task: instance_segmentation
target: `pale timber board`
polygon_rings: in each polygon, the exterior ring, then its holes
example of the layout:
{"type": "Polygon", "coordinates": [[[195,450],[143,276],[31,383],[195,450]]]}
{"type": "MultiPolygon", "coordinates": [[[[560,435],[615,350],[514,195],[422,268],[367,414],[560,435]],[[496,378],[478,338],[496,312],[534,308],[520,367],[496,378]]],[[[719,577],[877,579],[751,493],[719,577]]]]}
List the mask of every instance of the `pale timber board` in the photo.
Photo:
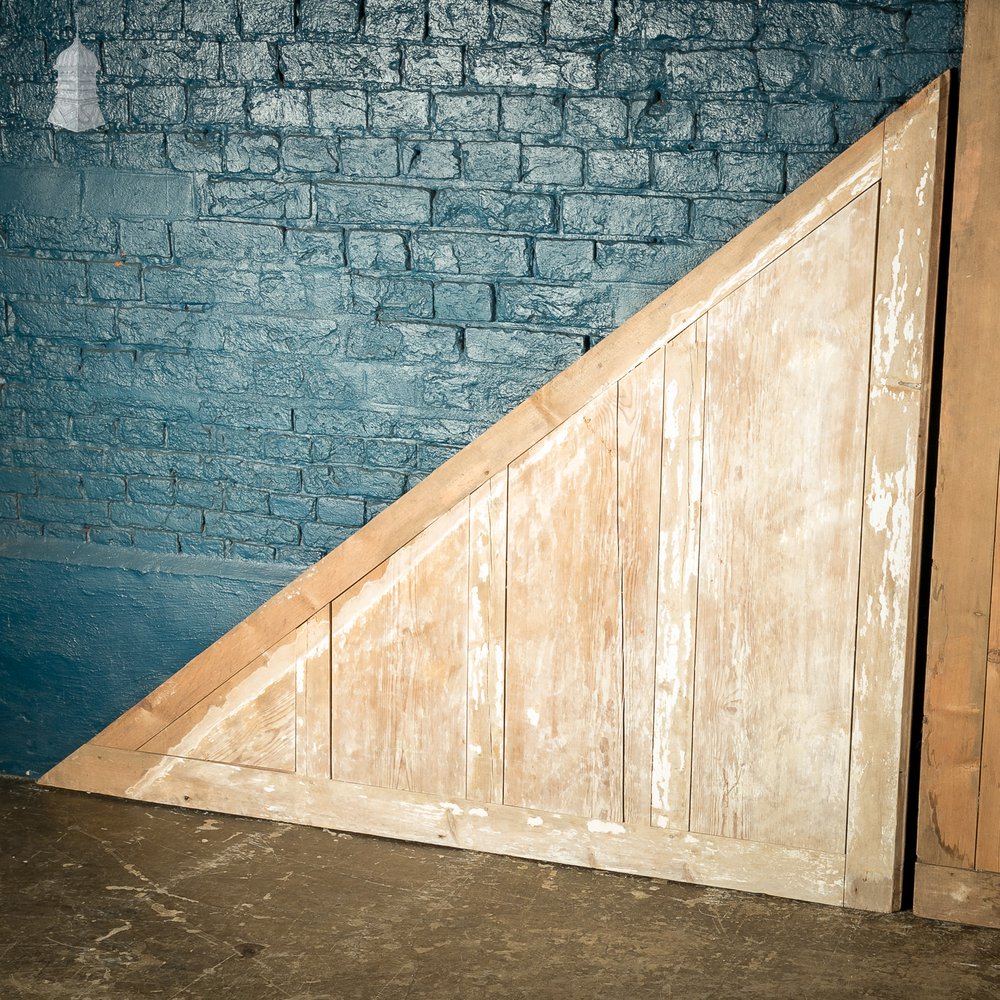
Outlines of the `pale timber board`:
{"type": "Polygon", "coordinates": [[[914,913],[927,918],[960,922],[1000,929],[1000,874],[931,865],[918,862],[915,867],[914,890],[914,913]]]}
{"type": "Polygon", "coordinates": [[[877,198],[874,189],[862,195],[708,313],[707,384],[692,771],[691,829],[698,832],[836,853],[844,851],[861,506],[877,198]]]}
{"type": "Polygon", "coordinates": [[[146,801],[337,829],[372,835],[683,881],[840,905],[843,889],[843,856],[766,845],[572,817],[550,812],[416,794],[361,785],[86,745],[52,770],[42,783],[146,801]]]}
{"type": "Polygon", "coordinates": [[[331,609],[328,604],[305,622],[296,632],[301,650],[296,660],[296,713],[295,772],[319,778],[330,778],[331,745],[330,740],[331,688],[330,635],[331,609]]]}
{"type": "Polygon", "coordinates": [[[1000,5],[993,0],[968,0],[958,116],[943,359],[922,753],[920,773],[917,856],[924,863],[971,868],[975,862],[992,576],[992,561],[1000,447],[1000,408],[997,404],[997,372],[1000,368],[1000,339],[996,332],[1000,310],[1000,216],[1000,117],[997,113],[997,95],[1000,91],[1000,5]]]}
{"type": "Polygon", "coordinates": [[[285,635],[399,549],[442,513],[469,494],[660,347],[689,327],[706,310],[796,243],[880,178],[882,126],[878,126],[646,307],[554,379],[209,647],[99,734],[92,742],[106,746],[136,748],[281,636],[285,635]]]}
{"type": "Polygon", "coordinates": [[[468,705],[467,782],[466,797],[487,802],[501,802],[503,797],[507,531],[507,472],[506,468],[473,493],[470,499],[470,538],[468,580],[468,705]]]}
{"type": "Polygon", "coordinates": [[[466,786],[466,717],[467,711],[469,504],[464,500],[333,603],[331,621],[331,773],[333,778],[393,788],[446,795],[464,795],[466,786]]]}
{"type": "Polygon", "coordinates": [[[998,495],[994,548],[993,582],[990,612],[989,644],[983,719],[982,760],[980,779],[976,868],[1000,873],[1000,493],[998,495]]]}
{"type": "Polygon", "coordinates": [[[618,506],[622,591],[622,627],[624,686],[624,819],[627,824],[650,823],[655,679],[659,517],[664,387],[663,350],[654,354],[620,381],[618,389],[618,506]]]}
{"type": "Polygon", "coordinates": [[[617,421],[617,392],[613,385],[513,463],[509,468],[504,803],[617,821],[623,819],[623,730],[622,595],[618,544],[617,421]]]}
{"type": "Polygon", "coordinates": [[[304,627],[300,627],[252,662],[147,742],[143,748],[152,752],[289,771],[294,771],[296,764],[296,668],[302,655],[304,627]]]}
{"type": "Polygon", "coordinates": [[[664,348],[664,400],[658,564],[657,628],[654,691],[655,704],[652,770],[652,821],[658,827],[687,831],[690,818],[691,753],[699,558],[707,322],[704,316],[664,348]]]}
{"type": "Polygon", "coordinates": [[[894,911],[900,906],[921,550],[933,338],[937,301],[937,265],[946,138],[947,88],[944,84],[915,98],[906,117],[887,122],[880,197],[868,408],[864,512],[862,528],[845,892],[845,905],[872,910],[894,911]]]}

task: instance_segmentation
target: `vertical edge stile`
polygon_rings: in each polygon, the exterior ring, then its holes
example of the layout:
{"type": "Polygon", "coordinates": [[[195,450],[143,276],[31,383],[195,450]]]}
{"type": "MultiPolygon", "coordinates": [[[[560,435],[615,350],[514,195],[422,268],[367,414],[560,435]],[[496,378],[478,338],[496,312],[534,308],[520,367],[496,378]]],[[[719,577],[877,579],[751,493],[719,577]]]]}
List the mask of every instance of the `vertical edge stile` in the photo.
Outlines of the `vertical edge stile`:
{"type": "Polygon", "coordinates": [[[657,577],[663,401],[663,353],[661,349],[620,380],[618,402],[619,531],[622,585],[624,730],[624,823],[648,825],[651,817],[652,753],[652,733],[655,674],[657,577]]]}
{"type": "Polygon", "coordinates": [[[330,731],[331,719],[331,605],[326,605],[300,626],[296,639],[295,681],[296,699],[295,767],[296,773],[318,778],[329,778],[331,774],[330,731]]]}
{"type": "Polygon", "coordinates": [[[652,774],[652,823],[661,828],[681,830],[689,829],[693,703],[701,512],[701,497],[708,318],[704,316],[664,348],[664,359],[660,519],[658,547],[658,582],[652,774]]]}
{"type": "Polygon", "coordinates": [[[468,691],[467,796],[470,800],[500,803],[503,795],[504,729],[505,605],[507,550],[507,472],[506,467],[470,496],[469,546],[468,691]]]}
{"type": "Polygon", "coordinates": [[[946,79],[915,98],[886,122],[878,226],[861,554],[846,851],[845,902],[846,906],[879,911],[896,910],[900,905],[911,708],[928,420],[946,129],[946,79]]]}

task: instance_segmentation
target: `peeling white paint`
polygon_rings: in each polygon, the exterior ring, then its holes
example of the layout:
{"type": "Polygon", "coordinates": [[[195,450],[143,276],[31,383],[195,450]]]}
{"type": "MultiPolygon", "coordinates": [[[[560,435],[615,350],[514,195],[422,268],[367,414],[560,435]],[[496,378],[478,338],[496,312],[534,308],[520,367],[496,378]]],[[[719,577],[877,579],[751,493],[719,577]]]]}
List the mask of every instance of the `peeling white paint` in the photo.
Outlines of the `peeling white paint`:
{"type": "Polygon", "coordinates": [[[622,834],[626,832],[625,826],[620,824],[594,819],[587,821],[587,830],[593,833],[622,834]]]}
{"type": "Polygon", "coordinates": [[[536,816],[532,816],[527,819],[527,824],[531,827],[538,827],[542,826],[544,822],[541,817],[536,816]]]}
{"type": "Polygon", "coordinates": [[[540,719],[540,715],[537,710],[529,706],[526,711],[527,720],[531,726],[536,727],[539,725],[540,719]]]}

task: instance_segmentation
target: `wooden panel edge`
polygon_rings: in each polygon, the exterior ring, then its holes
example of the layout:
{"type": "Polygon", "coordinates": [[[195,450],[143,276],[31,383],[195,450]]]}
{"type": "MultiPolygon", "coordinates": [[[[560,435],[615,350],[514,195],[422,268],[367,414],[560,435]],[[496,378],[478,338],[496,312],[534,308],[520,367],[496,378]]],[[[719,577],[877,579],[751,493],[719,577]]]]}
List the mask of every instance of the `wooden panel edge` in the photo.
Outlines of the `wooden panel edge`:
{"type": "Polygon", "coordinates": [[[515,807],[430,796],[295,775],[115,749],[84,746],[43,777],[42,785],[163,804],[342,830],[371,835],[720,887],[835,905],[841,904],[843,889],[843,856],[599,821],[515,807]]]}
{"type": "Polygon", "coordinates": [[[913,912],[922,917],[1000,929],[1000,874],[933,865],[917,862],[915,869],[913,912]]]}

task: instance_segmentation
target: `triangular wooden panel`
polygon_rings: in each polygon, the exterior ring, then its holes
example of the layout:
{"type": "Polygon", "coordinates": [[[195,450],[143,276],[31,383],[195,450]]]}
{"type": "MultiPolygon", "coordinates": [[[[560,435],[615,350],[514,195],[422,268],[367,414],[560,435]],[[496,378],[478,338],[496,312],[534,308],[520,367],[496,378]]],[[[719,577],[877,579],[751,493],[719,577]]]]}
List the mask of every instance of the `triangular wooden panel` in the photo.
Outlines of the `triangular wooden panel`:
{"type": "Polygon", "coordinates": [[[883,910],[899,906],[916,595],[945,137],[946,80],[942,78],[43,778],[65,787],[883,910]]]}

